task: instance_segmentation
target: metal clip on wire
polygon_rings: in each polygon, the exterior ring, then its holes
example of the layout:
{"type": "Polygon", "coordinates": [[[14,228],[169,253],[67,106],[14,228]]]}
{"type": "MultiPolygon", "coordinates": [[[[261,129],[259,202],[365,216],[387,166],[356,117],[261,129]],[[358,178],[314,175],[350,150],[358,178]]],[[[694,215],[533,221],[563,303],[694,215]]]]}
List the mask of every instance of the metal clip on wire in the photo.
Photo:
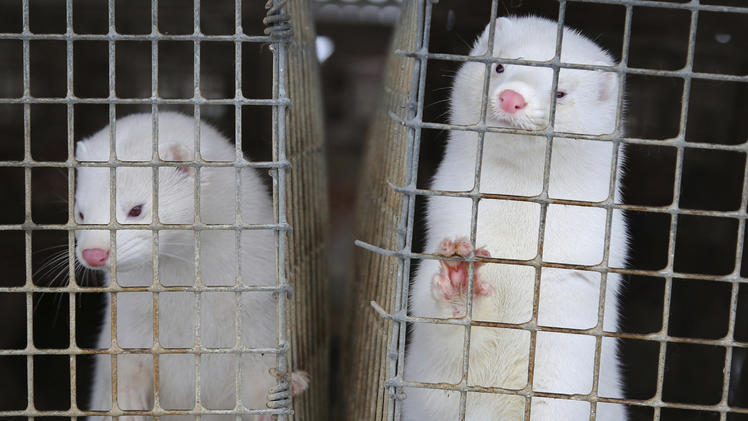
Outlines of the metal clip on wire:
{"type": "Polygon", "coordinates": [[[290,385],[290,375],[287,373],[283,374],[274,368],[270,368],[270,374],[280,380],[278,384],[270,388],[267,397],[268,401],[265,405],[270,409],[282,409],[289,408],[291,404],[291,397],[292,393],[290,385]]]}
{"type": "Polygon", "coordinates": [[[270,36],[273,41],[281,41],[289,39],[292,35],[292,31],[290,23],[290,16],[285,12],[284,7],[287,3],[287,0],[281,0],[274,4],[274,0],[267,0],[265,7],[267,9],[266,16],[263,20],[263,22],[266,26],[264,33],[270,36]]]}

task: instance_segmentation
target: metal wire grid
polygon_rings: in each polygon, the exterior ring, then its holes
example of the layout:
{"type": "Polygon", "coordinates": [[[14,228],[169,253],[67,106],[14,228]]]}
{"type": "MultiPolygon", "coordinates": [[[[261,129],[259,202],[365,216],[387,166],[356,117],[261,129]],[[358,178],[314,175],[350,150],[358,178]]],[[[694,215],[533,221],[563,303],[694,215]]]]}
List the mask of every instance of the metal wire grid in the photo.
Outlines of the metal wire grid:
{"type": "Polygon", "coordinates": [[[433,53],[428,50],[432,9],[437,0],[418,0],[415,18],[403,12],[405,29],[416,32],[417,46],[412,50],[396,50],[395,54],[414,59],[408,104],[399,104],[398,110],[407,110],[407,118],[390,111],[390,117],[407,128],[407,165],[404,185],[390,187],[402,197],[396,249],[389,249],[358,240],[359,246],[380,255],[395,258],[397,262],[394,289],[385,294],[393,303],[394,311],[390,313],[372,300],[371,305],[384,319],[393,321],[388,342],[387,380],[383,384],[389,395],[385,420],[400,420],[404,386],[460,391],[459,420],[465,420],[467,392],[491,392],[525,397],[525,419],[529,419],[531,397],[541,397],[585,401],[590,403],[590,420],[596,420],[598,402],[653,407],[655,420],[660,420],[662,408],[718,411],[721,421],[726,421],[728,413],[748,414],[748,408],[730,407],[727,402],[733,348],[748,348],[748,344],[734,341],[739,286],[748,280],[740,275],[748,202],[748,166],[745,170],[740,208],[735,212],[679,209],[684,149],[710,149],[747,152],[747,144],[727,145],[686,142],[685,137],[691,81],[695,79],[748,82],[748,77],[693,72],[696,30],[700,11],[748,13],[748,8],[704,5],[695,0],[682,4],[635,0],[560,0],[555,58],[547,62],[491,58],[498,5],[498,0],[492,0],[488,53],[479,57],[433,53]],[[492,63],[548,67],[553,69],[553,92],[557,89],[559,68],[602,69],[619,73],[619,91],[622,92],[628,74],[677,77],[683,79],[679,131],[676,137],[663,140],[624,137],[621,114],[623,96],[619,95],[616,133],[600,136],[560,133],[553,130],[555,102],[550,105],[550,126],[543,132],[486,126],[486,106],[490,71],[485,72],[480,123],[470,126],[423,122],[423,113],[427,62],[430,58],[457,62],[474,61],[484,63],[489,71],[492,63]],[[413,252],[413,226],[416,197],[438,195],[472,199],[472,211],[470,241],[475,245],[478,202],[483,199],[501,199],[538,203],[541,208],[536,258],[528,260],[471,257],[458,259],[413,252]],[[484,133],[542,134],[547,140],[542,193],[533,197],[479,193],[484,133]],[[597,203],[555,199],[547,196],[553,140],[556,135],[609,141],[614,143],[608,199],[597,203]],[[625,10],[622,57],[618,65],[611,67],[567,64],[559,61],[566,7],[569,1],[623,5],[625,10]],[[538,331],[584,334],[595,337],[593,390],[587,395],[570,395],[532,391],[536,337],[538,331]],[[518,324],[473,321],[471,317],[474,262],[487,262],[529,266],[536,269],[532,317],[529,322],[518,324]],[[531,336],[527,384],[520,390],[491,387],[471,386],[467,384],[471,330],[473,326],[528,330],[531,336]],[[652,70],[628,67],[633,6],[641,7],[683,9],[691,13],[686,64],[682,69],[674,71],[652,70]],[[599,272],[601,276],[597,327],[589,329],[573,329],[539,326],[537,322],[541,267],[576,269],[599,272]],[[607,214],[602,264],[590,266],[542,262],[542,253],[548,204],[556,204],[604,208],[607,214]],[[674,271],[675,240],[678,228],[678,215],[720,216],[738,219],[738,232],[734,270],[728,275],[699,275],[674,271]],[[475,131],[479,137],[473,190],[469,192],[436,191],[416,188],[421,132],[423,128],[430,129],[475,131]],[[717,405],[664,402],[662,398],[667,343],[684,343],[718,345],[726,348],[721,398],[717,405]],[[616,176],[619,150],[625,144],[672,146],[677,150],[672,203],[668,206],[655,207],[627,205],[613,202],[619,181],[616,176]],[[407,323],[432,323],[465,326],[462,381],[456,385],[427,383],[403,380],[407,323]],[[731,289],[728,332],[723,338],[715,340],[668,336],[668,316],[674,278],[697,279],[730,283],[731,289]],[[652,398],[643,400],[597,397],[602,337],[640,339],[657,342],[659,346],[656,392],[652,398]],[[463,260],[469,262],[469,275],[466,316],[461,320],[428,318],[408,315],[409,278],[411,259],[463,260]],[[602,329],[607,273],[659,276],[665,278],[665,287],[662,328],[657,332],[648,334],[606,332],[602,329]],[[608,267],[611,223],[614,210],[662,213],[671,215],[666,268],[658,271],[608,267]]]}
{"type": "MultiPolygon", "coordinates": [[[[414,78],[414,61],[401,56],[393,56],[387,62],[384,77],[384,86],[373,124],[367,137],[364,165],[359,182],[356,216],[356,236],[367,241],[380,243],[389,248],[399,248],[402,244],[397,237],[403,197],[388,188],[386,181],[404,182],[408,156],[408,129],[388,117],[387,110],[395,109],[408,102],[414,78]]],[[[393,302],[400,291],[395,285],[396,279],[401,279],[402,275],[398,273],[402,265],[393,264],[392,260],[379,253],[365,253],[360,248],[356,252],[355,270],[357,282],[354,286],[354,309],[348,331],[355,333],[349,337],[350,342],[344,354],[346,382],[352,393],[346,401],[346,420],[383,420],[387,411],[387,396],[383,384],[389,377],[387,360],[393,355],[387,347],[390,324],[382,322],[373,311],[368,311],[369,303],[373,296],[386,308],[395,308],[393,302]]],[[[406,48],[415,50],[418,35],[410,28],[416,24],[416,1],[405,2],[402,12],[402,22],[408,22],[412,25],[396,25],[392,41],[393,48],[406,48]]]]}
{"type": "MultiPolygon", "coordinates": [[[[31,33],[29,27],[29,0],[22,0],[22,33],[0,33],[0,39],[21,40],[23,47],[23,95],[19,98],[0,98],[2,104],[23,104],[24,126],[24,157],[22,161],[0,161],[0,167],[24,168],[24,222],[20,224],[1,224],[0,231],[24,231],[26,284],[19,287],[0,287],[0,293],[24,293],[26,300],[26,348],[16,350],[0,350],[0,356],[26,355],[27,407],[22,410],[0,411],[1,416],[89,416],[103,413],[79,409],[76,396],[76,355],[152,354],[154,367],[154,407],[152,411],[124,411],[117,407],[117,358],[112,358],[112,416],[137,415],[222,414],[226,415],[275,414],[280,421],[293,413],[288,403],[269,409],[249,409],[240,404],[232,410],[208,410],[200,405],[200,381],[199,358],[195,360],[196,407],[190,410],[169,410],[159,407],[158,355],[163,354],[241,354],[246,353],[275,354],[280,383],[287,370],[287,354],[289,347],[287,338],[286,295],[292,292],[285,273],[286,234],[290,229],[286,219],[286,172],[289,164],[286,158],[286,114],[290,101],[286,89],[286,69],[287,37],[245,35],[242,26],[241,0],[234,1],[235,34],[222,36],[202,34],[200,28],[200,0],[193,0],[193,35],[168,35],[160,33],[158,27],[158,0],[151,0],[151,33],[144,35],[118,34],[115,27],[114,0],[107,0],[109,32],[102,35],[73,33],[72,0],[66,0],[66,33],[58,35],[31,33]],[[75,167],[110,167],[110,215],[115,215],[116,167],[129,166],[153,168],[153,218],[158,222],[158,167],[189,166],[195,169],[194,197],[196,210],[200,205],[199,173],[203,167],[236,167],[236,181],[239,186],[241,168],[267,168],[273,177],[273,224],[246,224],[240,219],[238,187],[234,204],[236,220],[233,224],[163,224],[135,225],[118,223],[115,218],[107,224],[78,226],[74,221],[74,193],[75,167]],[[160,347],[158,340],[158,295],[167,291],[187,291],[197,294],[195,336],[199,340],[200,294],[205,291],[223,291],[228,292],[263,291],[277,293],[277,347],[253,348],[236,345],[231,348],[211,349],[198,345],[190,349],[172,349],[160,347]],[[238,255],[241,251],[241,230],[273,230],[275,237],[277,286],[240,286],[237,280],[231,287],[207,287],[200,282],[192,287],[165,287],[158,281],[158,232],[162,230],[195,230],[195,279],[199,279],[200,232],[210,230],[234,230],[238,255]],[[194,97],[187,99],[163,99],[158,96],[158,42],[167,40],[192,41],[194,46],[194,69],[200,69],[200,43],[214,41],[232,41],[235,46],[235,96],[231,99],[216,100],[203,98],[200,93],[200,71],[194,71],[194,97]],[[196,159],[192,162],[182,163],[161,161],[158,157],[158,111],[161,104],[194,104],[196,159]],[[152,116],[153,158],[150,162],[121,162],[115,155],[115,111],[118,104],[151,104],[152,116]],[[32,159],[30,140],[30,105],[47,103],[67,104],[67,160],[63,162],[40,162],[32,159]],[[116,230],[147,229],[153,231],[153,286],[123,288],[116,281],[116,230]],[[109,104],[110,154],[108,162],[79,162],[74,159],[73,105],[88,103],[109,104]],[[81,288],[75,278],[74,230],[106,229],[110,231],[112,277],[110,286],[81,288]],[[66,44],[66,95],[62,98],[35,98],[30,93],[30,40],[64,40],[66,44]],[[68,232],[68,271],[71,281],[65,287],[38,287],[33,284],[31,264],[32,232],[39,230],[63,230],[68,232]],[[116,343],[117,292],[151,292],[153,296],[153,347],[149,349],[122,349],[116,343]],[[124,40],[151,41],[151,96],[147,98],[123,99],[117,97],[114,61],[117,41],[124,40]],[[236,159],[232,162],[207,162],[199,158],[200,106],[210,104],[234,105],[236,114],[235,137],[236,159]],[[109,96],[102,99],[78,98],[73,94],[73,41],[102,40],[108,42],[108,66],[109,96]],[[31,212],[31,169],[53,167],[67,168],[68,223],[63,224],[35,224],[31,212]],[[39,349],[33,343],[33,296],[35,292],[66,293],[69,301],[69,346],[65,349],[39,349]],[[111,296],[112,349],[82,349],[76,345],[76,293],[104,292],[111,296]],[[34,355],[68,355],[70,367],[70,409],[46,411],[34,407],[34,355]],[[273,54],[273,99],[251,99],[243,97],[241,82],[241,61],[242,47],[245,42],[269,44],[273,54]],[[241,117],[243,105],[272,106],[273,160],[265,162],[248,162],[242,154],[241,117]]],[[[235,336],[239,338],[239,310],[235,322],[235,336]]],[[[240,273],[242,259],[237,259],[235,270],[240,273]]],[[[240,301],[235,293],[236,307],[240,309],[240,301]]],[[[239,380],[234,388],[238,400],[239,380]]]]}
{"type": "Polygon", "coordinates": [[[288,221],[294,229],[287,234],[286,272],[294,292],[289,303],[287,316],[290,341],[289,360],[293,367],[298,367],[308,372],[313,386],[293,400],[293,419],[326,420],[330,418],[329,411],[330,344],[327,320],[328,303],[327,266],[328,203],[323,102],[319,76],[319,64],[315,48],[316,31],[312,19],[312,3],[305,0],[291,0],[287,6],[293,31],[287,53],[288,92],[294,103],[289,109],[286,125],[286,156],[292,169],[287,176],[286,203],[291,204],[288,208],[288,221]]]}

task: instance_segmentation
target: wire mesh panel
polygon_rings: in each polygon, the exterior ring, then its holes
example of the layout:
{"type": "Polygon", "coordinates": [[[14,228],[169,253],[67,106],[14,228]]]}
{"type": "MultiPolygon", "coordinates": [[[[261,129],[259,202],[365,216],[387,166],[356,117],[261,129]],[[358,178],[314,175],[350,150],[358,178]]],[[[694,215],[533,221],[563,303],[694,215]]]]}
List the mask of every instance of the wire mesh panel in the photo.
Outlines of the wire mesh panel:
{"type": "MultiPolygon", "coordinates": [[[[407,112],[401,105],[412,104],[410,92],[414,92],[413,61],[396,55],[388,64],[385,76],[385,94],[378,109],[378,114],[368,136],[364,167],[360,181],[357,211],[357,238],[381,244],[384,248],[395,249],[401,246],[405,233],[402,215],[404,202],[401,196],[393,192],[387,185],[388,181],[405,185],[407,160],[413,158],[407,140],[408,130],[386,115],[390,109],[407,112]]],[[[387,360],[393,357],[391,344],[398,342],[390,338],[390,326],[369,309],[369,300],[374,299],[391,312],[403,305],[394,300],[403,300],[396,283],[396,279],[403,279],[403,263],[379,254],[365,253],[358,250],[351,325],[349,331],[358,333],[351,335],[346,354],[347,383],[355,396],[346,400],[346,419],[386,419],[388,400],[383,384],[393,374],[387,360]]],[[[419,11],[415,2],[408,2],[402,13],[402,25],[398,26],[393,37],[393,49],[416,50],[418,43],[419,35],[414,30],[419,11]]]]}
{"type": "Polygon", "coordinates": [[[287,272],[294,292],[289,309],[290,366],[308,371],[314,386],[294,400],[294,419],[329,420],[329,339],[327,315],[328,308],[326,263],[328,220],[328,202],[322,102],[319,78],[319,66],[315,49],[315,34],[310,4],[301,0],[293,0],[287,4],[293,34],[287,50],[288,60],[288,90],[292,103],[288,114],[286,143],[288,160],[291,168],[287,182],[287,203],[292,204],[287,211],[289,223],[294,229],[289,233],[287,272]]]}
{"type": "Polygon", "coordinates": [[[213,415],[254,419],[326,419],[327,332],[322,289],[326,270],[321,259],[327,222],[326,191],[318,85],[310,15],[304,2],[269,2],[267,33],[263,33],[264,4],[257,2],[150,2],[21,1],[3,3],[0,36],[3,57],[2,122],[7,139],[1,150],[0,169],[8,178],[1,196],[11,204],[0,220],[2,248],[9,252],[8,274],[0,284],[0,303],[14,314],[4,318],[0,348],[1,415],[11,417],[58,416],[180,416],[213,415]],[[303,391],[308,375],[316,377],[314,390],[299,399],[295,416],[289,394],[303,391]],[[96,236],[101,246],[81,246],[96,236]]]}
{"type": "MultiPolygon", "coordinates": [[[[554,2],[477,2],[469,6],[452,2],[407,1],[396,29],[381,106],[369,136],[358,214],[358,245],[355,311],[357,332],[351,341],[348,386],[357,393],[346,402],[348,419],[418,419],[419,415],[402,411],[421,390],[442,392],[440,400],[454,400],[455,419],[544,419],[541,405],[554,400],[560,407],[581,408],[585,419],[673,420],[678,419],[743,420],[748,414],[743,368],[746,349],[744,272],[742,268],[746,207],[745,126],[732,120],[741,113],[747,72],[738,53],[743,38],[733,39],[748,10],[737,2],[562,1],[554,2]],[[455,22],[477,20],[472,33],[476,37],[487,23],[488,45],[501,24],[496,15],[537,13],[559,22],[553,33],[555,53],[545,61],[490,53],[460,55],[466,46],[452,40],[455,22]],[[545,127],[516,128],[491,122],[491,73],[510,68],[547,69],[552,74],[550,116],[545,127]],[[557,113],[563,113],[563,74],[571,69],[616,73],[615,126],[603,134],[563,129],[557,113]],[[489,192],[481,188],[490,143],[513,139],[528,142],[525,134],[541,142],[538,193],[489,192]],[[435,259],[445,268],[465,260],[467,293],[464,313],[448,317],[425,316],[414,311],[418,268],[435,259]],[[535,215],[531,256],[500,256],[479,241],[481,209],[493,201],[528,209],[526,215],[535,215]],[[559,197],[552,180],[569,138],[589,148],[608,148],[603,175],[606,195],[598,199],[559,197]],[[592,326],[562,326],[542,319],[549,292],[546,275],[560,271],[590,274],[597,291],[591,310],[592,326]],[[483,97],[474,123],[445,124],[443,118],[427,108],[443,96],[434,95],[436,72],[458,68],[466,62],[478,63],[486,71],[472,82],[483,97]],[[476,312],[478,270],[494,264],[528,282],[527,320],[496,320],[476,312]],[[589,367],[574,370],[590,384],[585,390],[565,392],[539,386],[541,342],[555,334],[589,344],[589,367]],[[463,202],[471,217],[464,235],[471,252],[453,256],[423,247],[418,230],[434,230],[434,218],[420,228],[417,215],[440,198],[463,202]],[[503,346],[521,346],[524,376],[510,385],[480,383],[480,369],[472,366],[482,334],[499,329],[514,338],[503,346]],[[477,157],[462,169],[476,182],[461,189],[434,189],[423,168],[449,151],[438,146],[439,137],[459,132],[475,133],[477,157]],[[433,372],[458,359],[462,368],[451,377],[423,381],[408,375],[417,325],[432,325],[431,332],[457,328],[465,334],[451,335],[461,352],[453,356],[435,344],[426,354],[443,356],[433,372]],[[552,256],[555,211],[572,208],[597,215],[567,234],[574,249],[585,246],[573,238],[601,217],[600,231],[585,240],[600,245],[600,258],[593,262],[571,262],[552,256]],[[599,32],[587,33],[616,56],[613,65],[562,60],[562,45],[575,37],[560,29],[587,24],[599,32]],[[488,395],[500,395],[518,404],[520,413],[484,413],[476,403],[488,395]],[[616,375],[606,371],[605,360],[615,354],[623,385],[617,393],[606,391],[604,383],[616,375]],[[621,259],[615,245],[628,224],[628,259],[621,259]],[[712,97],[728,90],[741,99],[718,105],[712,97]],[[710,124],[707,109],[720,108],[719,124],[710,124]],[[618,279],[624,280],[619,293],[611,292],[618,279]],[[723,92],[716,88],[722,83],[734,83],[723,92]],[[659,35],[654,28],[671,27],[659,35]],[[606,323],[620,313],[619,322],[606,323]]],[[[494,351],[496,362],[504,357],[501,346],[494,351]]],[[[536,169],[523,166],[524,175],[536,169]]]]}

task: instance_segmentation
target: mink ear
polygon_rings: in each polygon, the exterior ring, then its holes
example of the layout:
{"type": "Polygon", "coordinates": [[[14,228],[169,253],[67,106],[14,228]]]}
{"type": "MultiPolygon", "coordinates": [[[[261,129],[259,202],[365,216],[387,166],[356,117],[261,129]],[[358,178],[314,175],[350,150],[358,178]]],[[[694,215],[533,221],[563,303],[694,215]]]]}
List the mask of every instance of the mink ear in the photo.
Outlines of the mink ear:
{"type": "Polygon", "coordinates": [[[618,85],[618,75],[613,72],[602,72],[602,74],[599,95],[599,101],[604,102],[617,99],[618,85]]]}
{"type": "MultiPolygon", "coordinates": [[[[165,161],[192,161],[193,159],[192,152],[180,144],[175,143],[161,144],[160,151],[161,159],[165,161]]],[[[175,168],[180,172],[189,175],[194,173],[193,167],[187,166],[179,166],[175,168]]]]}
{"type": "MultiPolygon", "coordinates": [[[[617,73],[608,71],[596,70],[600,76],[598,79],[600,84],[598,98],[600,102],[606,102],[612,99],[616,99],[618,90],[618,77],[617,73]]],[[[593,65],[610,66],[610,63],[601,62],[597,62],[593,65]]]]}
{"type": "MultiPolygon", "coordinates": [[[[470,55],[477,56],[483,55],[487,52],[488,40],[490,29],[490,21],[486,26],[484,30],[475,42],[473,46],[473,50],[470,55]]],[[[495,24],[495,34],[501,29],[503,29],[511,25],[511,20],[505,17],[501,17],[496,19],[495,24]]],[[[494,50],[496,49],[494,45],[494,50]]]]}
{"type": "Polygon", "coordinates": [[[487,46],[488,34],[490,27],[490,23],[474,42],[472,49],[470,53],[471,56],[480,56],[485,54],[487,50],[487,46]]]}
{"type": "Polygon", "coordinates": [[[80,141],[75,143],[75,159],[77,160],[81,160],[81,155],[84,154],[86,150],[86,146],[84,142],[80,141]]]}

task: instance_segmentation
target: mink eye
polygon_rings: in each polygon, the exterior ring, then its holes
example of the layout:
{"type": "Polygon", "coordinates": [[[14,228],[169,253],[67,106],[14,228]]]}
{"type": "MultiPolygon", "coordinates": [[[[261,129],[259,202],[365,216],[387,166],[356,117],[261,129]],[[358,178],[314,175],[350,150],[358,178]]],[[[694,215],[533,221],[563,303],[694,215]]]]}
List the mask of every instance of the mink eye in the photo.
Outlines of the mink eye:
{"type": "Polygon", "coordinates": [[[495,73],[500,74],[504,72],[504,66],[501,64],[497,64],[495,68],[495,73]]]}
{"type": "Polygon", "coordinates": [[[78,211],[77,215],[79,219],[79,220],[83,221],[84,219],[84,214],[80,211],[78,211]]]}
{"type": "Polygon", "coordinates": [[[564,98],[567,94],[566,92],[562,91],[557,91],[556,94],[556,98],[559,99],[564,98]]]}
{"type": "Polygon", "coordinates": [[[128,217],[137,217],[141,215],[143,205],[141,204],[140,204],[136,206],[132,207],[128,213],[128,217]]]}

